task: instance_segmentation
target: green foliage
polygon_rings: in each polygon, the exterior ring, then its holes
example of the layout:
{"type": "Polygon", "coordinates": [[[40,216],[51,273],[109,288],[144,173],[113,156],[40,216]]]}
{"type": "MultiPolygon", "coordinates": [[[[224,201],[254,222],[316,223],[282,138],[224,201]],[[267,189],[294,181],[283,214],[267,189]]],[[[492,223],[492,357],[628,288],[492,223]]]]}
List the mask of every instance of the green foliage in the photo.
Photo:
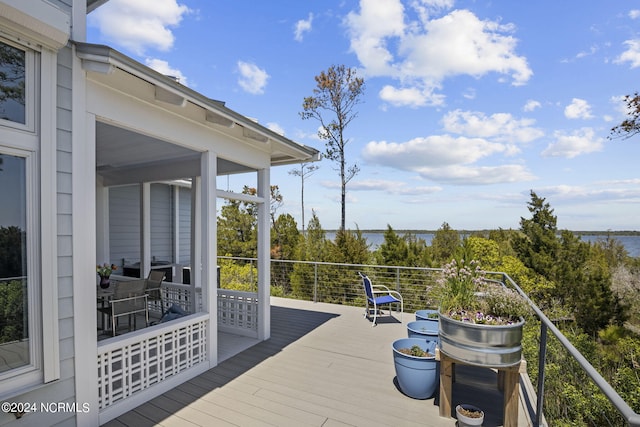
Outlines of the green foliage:
{"type": "Polygon", "coordinates": [[[15,277],[19,277],[24,275],[23,251],[25,248],[25,241],[26,237],[24,232],[17,226],[2,226],[0,229],[0,278],[15,277]]]}
{"type": "Polygon", "coordinates": [[[430,265],[428,252],[426,242],[422,239],[418,239],[415,235],[408,233],[401,237],[393,229],[390,225],[387,225],[387,229],[384,234],[384,241],[375,252],[374,256],[378,264],[383,265],[423,267],[430,265]]]}
{"type": "Polygon", "coordinates": [[[557,259],[557,253],[559,244],[556,237],[557,229],[556,225],[557,219],[553,214],[553,209],[551,209],[549,203],[545,203],[545,199],[538,197],[536,193],[531,190],[531,200],[528,204],[528,210],[533,215],[531,219],[521,218],[520,225],[522,235],[514,240],[514,248],[519,258],[526,266],[542,276],[548,276],[552,270],[557,259]]]}
{"type": "Polygon", "coordinates": [[[458,232],[450,227],[448,223],[444,222],[441,227],[437,230],[431,243],[433,261],[439,265],[446,263],[453,258],[460,245],[460,237],[458,232]]]}
{"type": "Polygon", "coordinates": [[[354,230],[356,231],[346,230],[337,230],[335,238],[335,244],[330,247],[332,248],[330,258],[332,262],[336,262],[350,264],[368,264],[371,260],[371,255],[369,251],[369,245],[359,229],[354,230]]]}
{"type": "Polygon", "coordinates": [[[486,238],[475,236],[471,236],[465,239],[464,245],[467,249],[470,255],[470,259],[475,259],[482,265],[485,270],[490,271],[496,271],[496,269],[500,264],[501,259],[500,254],[500,248],[499,243],[486,238]]]}
{"type": "Polygon", "coordinates": [[[235,290],[251,292],[255,292],[257,288],[257,269],[253,263],[249,262],[236,261],[229,259],[219,259],[220,273],[220,284],[221,288],[235,290]]]}
{"type": "Polygon", "coordinates": [[[257,253],[257,220],[255,214],[255,210],[250,204],[236,200],[227,200],[226,205],[222,206],[220,213],[217,219],[218,245],[218,253],[229,256],[240,257],[256,257],[257,253]]]}
{"type": "Polygon", "coordinates": [[[0,344],[21,340],[27,337],[28,329],[26,323],[27,316],[25,312],[26,308],[26,281],[20,280],[12,280],[8,281],[0,281],[0,344]]]}

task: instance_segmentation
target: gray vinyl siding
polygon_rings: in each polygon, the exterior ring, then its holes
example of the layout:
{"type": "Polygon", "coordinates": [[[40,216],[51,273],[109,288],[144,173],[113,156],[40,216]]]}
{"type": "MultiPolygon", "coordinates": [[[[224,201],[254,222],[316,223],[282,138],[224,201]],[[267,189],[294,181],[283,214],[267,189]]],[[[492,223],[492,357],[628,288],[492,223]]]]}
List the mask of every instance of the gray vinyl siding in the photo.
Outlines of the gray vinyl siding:
{"type": "Polygon", "coordinates": [[[126,264],[132,264],[140,261],[140,187],[136,185],[131,186],[115,187],[109,188],[109,224],[110,258],[111,262],[119,266],[126,264]]]}
{"type": "Polygon", "coordinates": [[[179,216],[178,220],[179,234],[179,256],[178,263],[188,267],[191,261],[191,189],[182,187],[179,190],[179,216]]]}
{"type": "Polygon", "coordinates": [[[151,209],[150,213],[151,219],[151,254],[152,260],[172,262],[173,258],[173,230],[172,211],[172,187],[165,184],[152,184],[150,201],[151,205],[151,209]]]}

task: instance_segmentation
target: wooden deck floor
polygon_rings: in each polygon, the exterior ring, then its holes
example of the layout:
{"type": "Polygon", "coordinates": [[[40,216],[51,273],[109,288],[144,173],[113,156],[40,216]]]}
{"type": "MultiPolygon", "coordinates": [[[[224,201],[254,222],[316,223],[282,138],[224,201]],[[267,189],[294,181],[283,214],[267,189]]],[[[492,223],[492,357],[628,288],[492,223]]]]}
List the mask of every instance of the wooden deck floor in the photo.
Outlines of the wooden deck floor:
{"type": "MultiPolygon", "coordinates": [[[[416,400],[403,395],[396,387],[391,344],[396,339],[406,337],[406,323],[414,318],[405,312],[403,323],[389,319],[374,327],[362,316],[364,309],[336,305],[272,298],[272,338],[225,360],[216,367],[119,417],[107,423],[107,427],[132,426],[306,426],[456,426],[456,420],[438,417],[439,410],[435,399],[416,400]]],[[[502,425],[502,396],[496,386],[496,376],[494,371],[458,366],[453,392],[453,404],[465,402],[481,407],[486,413],[484,426],[502,425]]],[[[531,425],[525,412],[526,400],[521,397],[520,426],[531,425]]]]}

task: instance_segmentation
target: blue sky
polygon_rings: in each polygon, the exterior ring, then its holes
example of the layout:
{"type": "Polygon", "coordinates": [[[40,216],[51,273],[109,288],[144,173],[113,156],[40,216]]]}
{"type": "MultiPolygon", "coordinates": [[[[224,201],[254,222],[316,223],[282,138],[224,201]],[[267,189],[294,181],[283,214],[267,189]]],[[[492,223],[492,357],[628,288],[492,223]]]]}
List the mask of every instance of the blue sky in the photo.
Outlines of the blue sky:
{"type": "MultiPolygon", "coordinates": [[[[622,96],[640,90],[640,2],[624,0],[601,1],[541,0],[537,2],[428,0],[219,1],[203,0],[112,0],[89,15],[87,41],[108,45],[165,74],[177,76],[182,83],[211,98],[225,101],[227,106],[300,143],[324,150],[324,142],[317,139],[318,122],[300,119],[303,98],[312,94],[317,74],[335,64],[356,68],[367,85],[356,118],[347,129],[347,163],[359,165],[360,171],[347,185],[346,227],[372,229],[438,229],[444,221],[456,229],[518,228],[521,217],[530,217],[527,207],[530,189],[548,201],[558,217],[558,228],[574,230],[640,230],[640,137],[608,141],[609,130],[626,116],[622,96]]],[[[316,172],[305,180],[305,221],[314,209],[324,229],[336,229],[340,223],[340,186],[336,165],[324,159],[316,172]]],[[[278,185],[285,201],[277,213],[290,213],[301,223],[300,179],[288,173],[294,166],[272,168],[272,184],[278,185]]],[[[218,188],[239,190],[246,181],[218,179],[218,188]]]]}

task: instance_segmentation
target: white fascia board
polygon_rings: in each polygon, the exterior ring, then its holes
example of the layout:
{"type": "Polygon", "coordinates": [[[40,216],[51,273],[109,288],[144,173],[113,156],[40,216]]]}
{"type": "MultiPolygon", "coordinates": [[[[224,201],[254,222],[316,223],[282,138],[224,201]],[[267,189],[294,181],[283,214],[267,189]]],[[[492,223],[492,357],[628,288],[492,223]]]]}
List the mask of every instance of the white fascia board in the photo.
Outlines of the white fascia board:
{"type": "Polygon", "coordinates": [[[154,85],[169,93],[175,94],[176,100],[180,97],[216,115],[221,119],[217,119],[210,115],[209,121],[219,120],[224,127],[231,127],[235,123],[250,131],[253,136],[252,139],[260,140],[264,138],[272,143],[278,144],[296,153],[300,159],[296,162],[318,160],[319,153],[316,149],[295,142],[226,107],[223,102],[217,101],[206,97],[199,93],[152,69],[130,58],[107,46],[76,42],[77,54],[83,61],[83,66],[86,70],[99,71],[99,68],[109,70],[104,63],[117,67],[154,85]],[[93,67],[90,63],[94,63],[93,67]]]}
{"type": "Polygon", "coordinates": [[[71,30],[71,17],[66,13],[47,1],[38,0],[34,1],[14,0],[2,0],[0,3],[0,22],[12,30],[18,32],[28,39],[54,50],[57,50],[66,45],[69,39],[71,30]]]}

